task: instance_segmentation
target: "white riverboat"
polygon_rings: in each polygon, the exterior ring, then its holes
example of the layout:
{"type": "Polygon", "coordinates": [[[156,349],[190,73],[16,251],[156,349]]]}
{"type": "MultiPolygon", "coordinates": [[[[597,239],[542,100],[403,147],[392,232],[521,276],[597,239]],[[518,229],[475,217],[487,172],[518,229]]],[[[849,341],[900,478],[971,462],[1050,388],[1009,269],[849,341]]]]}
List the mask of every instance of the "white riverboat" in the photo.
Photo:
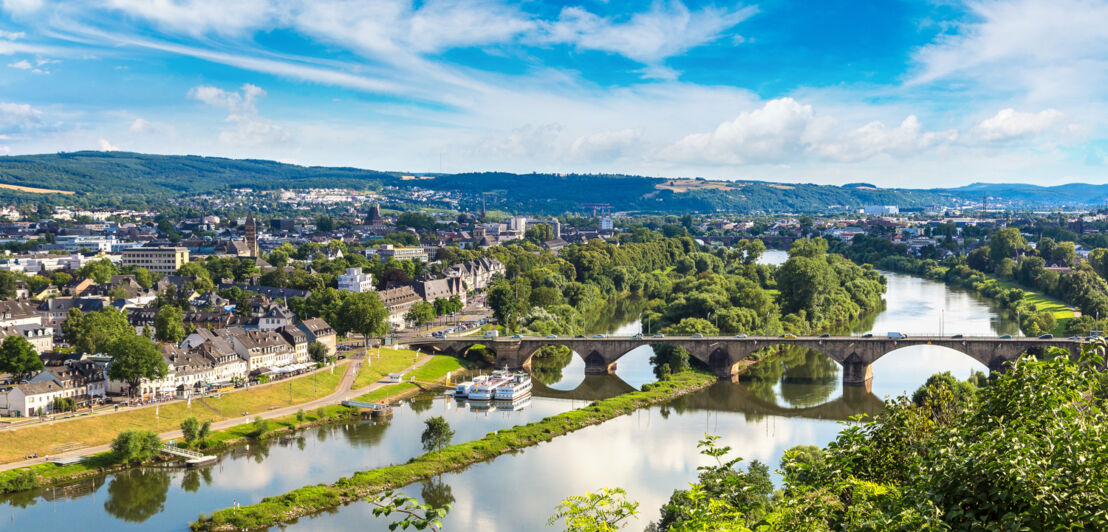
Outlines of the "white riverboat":
{"type": "Polygon", "coordinates": [[[493,397],[496,401],[512,401],[526,396],[530,394],[532,389],[532,379],[526,372],[518,372],[508,376],[507,381],[495,387],[493,397]]]}
{"type": "Polygon", "coordinates": [[[476,377],[471,381],[467,381],[457,384],[454,391],[453,396],[458,399],[463,399],[468,398],[470,394],[476,386],[486,381],[489,377],[481,375],[476,377]]]}
{"type": "Polygon", "coordinates": [[[509,382],[511,378],[510,372],[503,370],[496,370],[481,382],[474,385],[470,390],[467,397],[471,401],[492,401],[495,389],[500,386],[509,382]]]}

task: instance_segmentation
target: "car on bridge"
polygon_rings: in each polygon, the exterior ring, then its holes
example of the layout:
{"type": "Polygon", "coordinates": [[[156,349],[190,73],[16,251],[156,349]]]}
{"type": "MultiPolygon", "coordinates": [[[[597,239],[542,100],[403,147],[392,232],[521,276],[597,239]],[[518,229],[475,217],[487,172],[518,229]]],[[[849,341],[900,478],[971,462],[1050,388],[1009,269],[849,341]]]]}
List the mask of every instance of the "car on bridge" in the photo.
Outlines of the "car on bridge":
{"type": "Polygon", "coordinates": [[[951,337],[954,339],[960,339],[964,338],[964,335],[962,334],[956,334],[951,337]]]}
{"type": "Polygon", "coordinates": [[[1040,336],[1039,335],[1039,339],[1052,339],[1054,338],[1053,334],[1048,333],[1040,336]]]}
{"type": "Polygon", "coordinates": [[[697,334],[692,335],[692,338],[704,338],[704,335],[700,333],[695,333],[697,334]]]}
{"type": "Polygon", "coordinates": [[[603,338],[606,336],[603,334],[597,334],[592,337],[594,338],[603,338]]]}
{"type": "Polygon", "coordinates": [[[658,333],[653,335],[653,338],[664,338],[665,336],[665,335],[661,333],[658,333]]]}
{"type": "Polygon", "coordinates": [[[824,333],[818,336],[821,338],[829,338],[832,336],[828,333],[824,333]]]}
{"type": "Polygon", "coordinates": [[[1005,334],[998,337],[1001,339],[1011,339],[1012,337],[1013,336],[1009,334],[1005,334]]]}
{"type": "Polygon", "coordinates": [[[739,334],[735,335],[735,338],[746,338],[749,336],[746,334],[739,334]]]}
{"type": "Polygon", "coordinates": [[[890,339],[902,339],[907,338],[907,335],[899,332],[888,332],[886,336],[890,339]]]}
{"type": "Polygon", "coordinates": [[[557,338],[557,336],[553,334],[550,334],[545,337],[549,339],[557,338]]]}

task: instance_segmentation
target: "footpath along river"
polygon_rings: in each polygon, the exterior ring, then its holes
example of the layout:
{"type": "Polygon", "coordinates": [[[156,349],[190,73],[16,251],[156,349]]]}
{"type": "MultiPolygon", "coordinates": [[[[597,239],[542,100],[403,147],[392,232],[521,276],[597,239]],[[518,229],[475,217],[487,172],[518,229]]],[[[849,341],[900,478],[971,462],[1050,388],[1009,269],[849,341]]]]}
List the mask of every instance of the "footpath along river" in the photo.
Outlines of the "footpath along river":
{"type": "MultiPolygon", "coordinates": [[[[434,504],[450,503],[453,508],[445,523],[447,530],[517,531],[542,529],[556,504],[565,496],[606,487],[625,487],[631,499],[641,502],[639,518],[627,528],[636,531],[658,517],[657,511],[673,491],[696,479],[696,466],[706,463],[696,452],[696,443],[706,433],[717,434],[747,461],[757,459],[776,469],[783,451],[797,444],[826,445],[841,428],[839,421],[858,413],[879,411],[882,398],[911,392],[933,373],[950,370],[960,378],[985,367],[963,355],[940,347],[918,346],[898,350],[875,363],[872,391],[842,386],[839,366],[817,352],[790,351],[737,383],[723,383],[665,405],[647,409],[563,436],[550,442],[406,488],[403,492],[434,504]]],[[[356,471],[403,461],[420,454],[419,437],[425,417],[443,414],[457,432],[454,442],[475,439],[492,430],[536,420],[654,381],[647,347],[622,357],[615,376],[584,376],[584,362],[576,355],[544,385],[536,384],[536,396],[523,411],[479,412],[445,397],[414,399],[398,409],[390,423],[353,422],[342,426],[314,428],[290,438],[233,450],[212,467],[195,470],[147,468],[93,478],[71,486],[32,491],[0,497],[0,530],[63,529],[77,525],[82,530],[183,530],[200,514],[230,506],[235,501],[244,505],[312,483],[330,482],[356,471]]],[[[886,308],[854,326],[851,332],[956,333],[971,335],[1019,334],[1015,323],[980,298],[933,281],[887,272],[886,308]]],[[[356,503],[288,525],[295,530],[387,530],[388,520],[373,518],[370,504],[356,503]]],[[[643,330],[638,320],[607,328],[613,334],[633,334],[643,330]]],[[[784,252],[768,251],[762,259],[769,264],[784,261],[784,252]]]]}

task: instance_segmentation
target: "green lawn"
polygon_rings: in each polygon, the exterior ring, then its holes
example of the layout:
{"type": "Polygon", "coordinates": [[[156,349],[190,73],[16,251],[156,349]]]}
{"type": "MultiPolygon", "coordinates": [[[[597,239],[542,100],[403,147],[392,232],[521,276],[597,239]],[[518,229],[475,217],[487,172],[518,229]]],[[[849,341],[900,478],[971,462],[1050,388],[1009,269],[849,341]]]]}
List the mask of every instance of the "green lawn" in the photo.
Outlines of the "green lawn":
{"type": "Polygon", "coordinates": [[[1057,321],[1057,325],[1052,333],[1059,335],[1065,333],[1067,323],[1075,317],[1075,313],[1069,306],[1058,300],[1047,296],[1014,282],[1004,280],[990,274],[989,278],[996,280],[1000,285],[1007,289],[1017,288],[1024,291],[1024,302],[1029,305],[1033,305],[1038,311],[1048,311],[1052,313],[1057,321]]]}
{"type": "Polygon", "coordinates": [[[380,358],[376,357],[377,349],[370,349],[371,357],[363,362],[352,388],[357,389],[370,385],[390,373],[399,372],[412,365],[416,359],[417,353],[412,350],[404,350],[382,347],[380,351],[380,358]]]}
{"type": "Polygon", "coordinates": [[[125,409],[117,413],[77,418],[67,421],[33,426],[0,432],[0,463],[14,462],[36,452],[41,456],[56,453],[66,448],[95,446],[110,443],[118,433],[128,429],[146,429],[159,433],[178,429],[181,421],[189,417],[217,420],[240,416],[241,412],[260,413],[275,407],[281,407],[305,402],[334,393],[348,365],[340,365],[335,368],[333,376],[329,371],[318,372],[315,376],[307,375],[271,384],[224,394],[221,399],[194,400],[191,407],[184,402],[162,405],[156,408],[125,409]]]}

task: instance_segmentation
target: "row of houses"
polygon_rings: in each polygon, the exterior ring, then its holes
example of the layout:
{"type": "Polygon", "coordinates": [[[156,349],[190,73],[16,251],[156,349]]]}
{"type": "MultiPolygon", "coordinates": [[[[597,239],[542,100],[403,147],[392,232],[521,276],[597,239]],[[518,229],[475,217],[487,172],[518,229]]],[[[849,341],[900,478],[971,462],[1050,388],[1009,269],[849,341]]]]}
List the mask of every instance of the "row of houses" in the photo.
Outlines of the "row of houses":
{"type": "MultiPolygon", "coordinates": [[[[143,380],[134,394],[143,398],[183,398],[212,389],[234,385],[264,376],[273,377],[281,374],[305,371],[315,366],[310,357],[308,346],[313,342],[321,342],[330,357],[337,352],[337,335],[333,328],[319,317],[294,324],[287,324],[275,329],[249,329],[239,326],[211,329],[199,328],[178,345],[162,344],[160,349],[168,367],[167,375],[161,380],[143,380]]],[[[48,414],[56,410],[55,400],[72,398],[76,406],[84,406],[110,395],[131,395],[130,384],[107,378],[111,358],[97,355],[48,353],[42,356],[46,368],[27,382],[10,386],[0,391],[0,415],[21,417],[48,414]]]]}

